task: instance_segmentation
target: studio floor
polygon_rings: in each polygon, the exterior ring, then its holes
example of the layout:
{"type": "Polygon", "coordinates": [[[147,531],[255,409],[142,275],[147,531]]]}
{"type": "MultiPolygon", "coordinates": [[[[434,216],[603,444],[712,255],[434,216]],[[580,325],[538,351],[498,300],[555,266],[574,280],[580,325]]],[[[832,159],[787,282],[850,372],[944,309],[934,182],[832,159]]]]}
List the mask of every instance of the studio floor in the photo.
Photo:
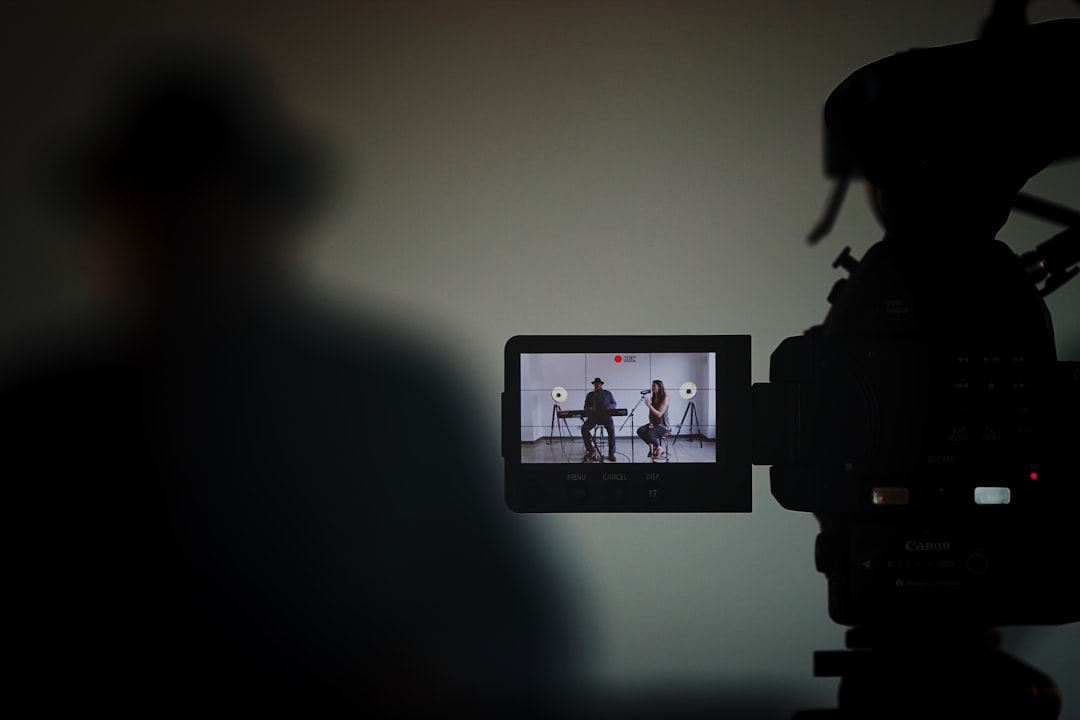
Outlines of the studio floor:
{"type": "MultiPolygon", "coordinates": [[[[534,463],[582,463],[585,455],[585,448],[581,437],[563,437],[544,438],[532,443],[521,442],[521,460],[523,464],[534,463]]],[[[716,462],[716,446],[714,441],[695,435],[670,438],[666,446],[668,455],[665,462],[694,463],[716,462]]],[[[649,448],[642,440],[636,436],[617,436],[615,446],[616,463],[650,463],[654,462],[649,456],[649,448]]]]}

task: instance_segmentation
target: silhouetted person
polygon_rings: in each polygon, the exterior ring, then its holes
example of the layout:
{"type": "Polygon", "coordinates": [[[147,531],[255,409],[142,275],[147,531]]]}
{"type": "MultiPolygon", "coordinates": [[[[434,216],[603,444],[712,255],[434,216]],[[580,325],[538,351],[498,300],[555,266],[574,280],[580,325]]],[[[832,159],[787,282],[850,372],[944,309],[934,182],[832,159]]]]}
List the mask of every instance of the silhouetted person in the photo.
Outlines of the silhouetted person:
{"type": "Polygon", "coordinates": [[[296,236],[322,196],[325,167],[318,152],[295,130],[260,79],[230,61],[175,59],[145,65],[123,85],[111,119],[99,126],[64,171],[65,196],[83,221],[93,273],[113,312],[100,332],[30,356],[0,394],[3,454],[9,468],[15,571],[8,589],[15,602],[17,681],[43,711],[56,707],[140,712],[242,710],[362,710],[380,706],[427,710],[519,706],[541,713],[562,687],[556,678],[573,658],[556,581],[527,537],[511,530],[496,482],[464,451],[454,370],[426,359],[423,342],[310,301],[293,275],[296,236]],[[423,404],[409,409],[408,425],[371,401],[406,390],[423,404]]]}

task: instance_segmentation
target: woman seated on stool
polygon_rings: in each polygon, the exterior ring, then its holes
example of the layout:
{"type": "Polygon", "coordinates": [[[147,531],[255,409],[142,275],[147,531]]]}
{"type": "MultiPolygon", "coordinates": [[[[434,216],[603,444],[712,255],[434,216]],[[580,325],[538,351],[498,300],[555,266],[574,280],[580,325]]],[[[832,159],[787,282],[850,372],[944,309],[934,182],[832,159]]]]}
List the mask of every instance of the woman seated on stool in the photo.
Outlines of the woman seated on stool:
{"type": "Polygon", "coordinates": [[[670,432],[667,412],[668,400],[665,388],[662,380],[657,379],[652,382],[651,395],[646,404],[649,411],[649,422],[637,429],[638,436],[649,445],[649,457],[653,459],[660,457],[661,451],[661,438],[670,432]]]}

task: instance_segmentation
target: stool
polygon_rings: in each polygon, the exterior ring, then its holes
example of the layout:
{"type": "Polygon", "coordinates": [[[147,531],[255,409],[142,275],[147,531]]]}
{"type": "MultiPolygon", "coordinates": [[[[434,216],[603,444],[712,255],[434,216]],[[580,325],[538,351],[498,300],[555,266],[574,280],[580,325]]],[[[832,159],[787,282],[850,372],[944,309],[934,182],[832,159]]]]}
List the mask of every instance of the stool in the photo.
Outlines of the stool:
{"type": "Polygon", "coordinates": [[[651,460],[655,463],[660,462],[666,463],[670,461],[672,453],[672,447],[674,440],[671,432],[666,432],[661,437],[661,451],[659,455],[651,460]]]}
{"type": "Polygon", "coordinates": [[[586,456],[586,461],[591,462],[603,462],[607,461],[609,439],[605,428],[602,424],[598,424],[591,427],[590,434],[596,457],[592,457],[586,456]]]}

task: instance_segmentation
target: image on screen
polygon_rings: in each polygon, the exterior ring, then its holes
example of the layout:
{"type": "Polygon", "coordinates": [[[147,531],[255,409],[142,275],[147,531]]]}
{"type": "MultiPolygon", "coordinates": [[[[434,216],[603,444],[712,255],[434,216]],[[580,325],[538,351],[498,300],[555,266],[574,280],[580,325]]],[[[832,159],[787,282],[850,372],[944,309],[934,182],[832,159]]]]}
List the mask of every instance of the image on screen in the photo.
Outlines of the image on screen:
{"type": "Polygon", "coordinates": [[[525,353],[521,355],[521,426],[520,447],[522,464],[610,462],[621,463],[715,463],[717,458],[717,355],[713,352],[613,352],[605,353],[525,353]],[[650,412],[650,406],[662,413],[650,412]]]}

